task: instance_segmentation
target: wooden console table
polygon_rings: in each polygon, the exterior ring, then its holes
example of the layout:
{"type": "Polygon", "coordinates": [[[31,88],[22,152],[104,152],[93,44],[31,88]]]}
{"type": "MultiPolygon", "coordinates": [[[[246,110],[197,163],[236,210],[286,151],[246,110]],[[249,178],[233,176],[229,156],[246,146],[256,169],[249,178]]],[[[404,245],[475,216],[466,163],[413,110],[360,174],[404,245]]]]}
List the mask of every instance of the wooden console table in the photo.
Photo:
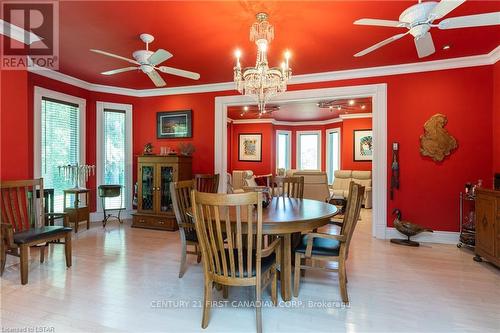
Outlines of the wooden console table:
{"type": "Polygon", "coordinates": [[[75,227],[74,228],[76,234],[78,231],[78,226],[80,222],[86,222],[88,230],[90,226],[90,214],[88,205],[90,201],[89,195],[91,190],[84,188],[73,188],[69,189],[63,190],[64,194],[64,212],[68,214],[68,218],[70,223],[74,223],[75,227]],[[67,204],[71,195],[74,195],[74,201],[73,205],[68,207],[67,204]],[[84,195],[85,197],[84,205],[81,204],[80,195],[84,195]]]}

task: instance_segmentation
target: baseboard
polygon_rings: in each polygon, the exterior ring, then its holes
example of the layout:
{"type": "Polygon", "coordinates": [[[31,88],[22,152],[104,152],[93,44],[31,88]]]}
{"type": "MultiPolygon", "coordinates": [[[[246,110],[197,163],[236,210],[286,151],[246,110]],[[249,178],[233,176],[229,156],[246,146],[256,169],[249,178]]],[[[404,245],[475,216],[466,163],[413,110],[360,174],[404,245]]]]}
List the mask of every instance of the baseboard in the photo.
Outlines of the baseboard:
{"type": "MultiPolygon", "coordinates": [[[[94,212],[90,213],[90,221],[93,222],[102,222],[103,218],[103,213],[102,211],[100,212],[94,212]]],[[[122,219],[131,219],[132,217],[132,215],[131,214],[137,212],[134,210],[128,210],[130,211],[125,210],[121,212],[120,217],[122,219]]],[[[111,212],[113,215],[117,214],[117,211],[113,211],[111,212]]]]}
{"type": "MultiPolygon", "coordinates": [[[[420,242],[436,243],[447,244],[457,244],[459,240],[459,232],[435,231],[432,233],[428,232],[424,232],[411,238],[413,240],[420,242]]],[[[385,234],[386,239],[397,238],[404,239],[405,236],[392,227],[387,227],[385,234]]]]}

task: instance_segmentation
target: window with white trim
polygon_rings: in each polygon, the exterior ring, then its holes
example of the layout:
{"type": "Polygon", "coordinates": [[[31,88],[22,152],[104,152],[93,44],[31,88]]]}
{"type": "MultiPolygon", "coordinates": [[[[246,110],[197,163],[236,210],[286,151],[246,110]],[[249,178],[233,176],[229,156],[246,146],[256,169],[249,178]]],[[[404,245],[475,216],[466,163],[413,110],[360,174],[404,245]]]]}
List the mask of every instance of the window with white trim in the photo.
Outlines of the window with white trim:
{"type": "Polygon", "coordinates": [[[300,170],[321,170],[321,131],[297,131],[297,168],[300,170]]]}
{"type": "Polygon", "coordinates": [[[283,169],[287,170],[291,169],[291,131],[278,130],[276,133],[276,169],[283,169]]]}
{"type": "Polygon", "coordinates": [[[333,128],[335,129],[330,129],[326,131],[326,144],[327,148],[326,155],[327,160],[326,161],[326,170],[328,177],[328,183],[332,184],[334,180],[334,172],[340,169],[341,148],[340,143],[340,128],[333,128]]]}
{"type": "Polygon", "coordinates": [[[65,165],[84,164],[85,148],[85,127],[84,123],[85,115],[85,101],[75,97],[41,88],[35,86],[34,111],[34,178],[43,177],[45,189],[54,189],[54,211],[59,212],[63,211],[63,190],[74,187],[74,183],[64,177],[59,167],[65,165]]]}
{"type": "MultiPolygon", "coordinates": [[[[96,107],[97,112],[96,143],[97,185],[122,185],[121,195],[117,197],[105,198],[106,209],[111,209],[124,208],[128,210],[132,209],[131,199],[132,195],[132,105],[124,104],[101,102],[97,102],[96,107]]],[[[101,198],[97,197],[97,204],[98,211],[102,211],[102,203],[101,198]]]]}

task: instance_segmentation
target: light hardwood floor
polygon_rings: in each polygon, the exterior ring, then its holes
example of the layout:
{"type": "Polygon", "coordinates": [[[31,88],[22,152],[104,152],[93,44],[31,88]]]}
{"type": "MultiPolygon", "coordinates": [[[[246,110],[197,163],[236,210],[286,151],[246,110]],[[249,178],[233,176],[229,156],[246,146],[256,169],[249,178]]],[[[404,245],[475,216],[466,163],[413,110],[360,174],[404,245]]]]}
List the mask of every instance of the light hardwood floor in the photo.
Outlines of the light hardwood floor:
{"type": "MultiPolygon", "coordinates": [[[[39,264],[37,250],[32,250],[28,285],[21,287],[17,259],[11,257],[1,280],[1,328],[39,327],[54,328],[54,332],[201,332],[202,269],[193,256],[188,259],[189,266],[183,278],[179,279],[180,242],[178,233],[129,228],[130,222],[120,227],[112,221],[104,231],[98,223],[74,236],[73,249],[73,268],[65,269],[63,246],[54,246],[44,264],[39,264]]],[[[263,332],[500,332],[500,271],[487,264],[473,262],[471,253],[453,245],[423,244],[418,248],[407,248],[371,238],[370,211],[365,210],[354,236],[347,265],[350,308],[341,308],[336,274],[323,271],[310,271],[302,278],[299,296],[290,303],[282,303],[276,308],[265,305],[263,312],[263,332]]],[[[212,310],[209,326],[204,332],[255,332],[254,308],[233,307],[240,301],[253,299],[254,291],[250,288],[234,288],[229,291],[229,301],[212,310]]],[[[221,293],[214,289],[214,300],[223,301],[221,293]]],[[[270,294],[266,292],[263,300],[270,302],[270,294]]]]}

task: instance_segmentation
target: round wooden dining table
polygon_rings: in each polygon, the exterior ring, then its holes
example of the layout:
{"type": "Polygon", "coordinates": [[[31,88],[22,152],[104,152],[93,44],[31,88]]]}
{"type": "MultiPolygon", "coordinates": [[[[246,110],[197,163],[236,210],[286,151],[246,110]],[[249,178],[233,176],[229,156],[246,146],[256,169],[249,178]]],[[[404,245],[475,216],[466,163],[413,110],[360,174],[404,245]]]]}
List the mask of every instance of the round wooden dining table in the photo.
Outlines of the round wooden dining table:
{"type": "MultiPolygon", "coordinates": [[[[279,235],[281,238],[281,259],[280,266],[281,296],[284,301],[288,301],[291,299],[292,251],[291,245],[292,234],[309,231],[328,224],[331,218],[338,213],[337,207],[328,203],[314,200],[277,197],[273,197],[269,205],[263,209],[262,226],[264,235],[279,235]]],[[[192,216],[192,212],[189,209],[187,214],[192,216]]]]}

